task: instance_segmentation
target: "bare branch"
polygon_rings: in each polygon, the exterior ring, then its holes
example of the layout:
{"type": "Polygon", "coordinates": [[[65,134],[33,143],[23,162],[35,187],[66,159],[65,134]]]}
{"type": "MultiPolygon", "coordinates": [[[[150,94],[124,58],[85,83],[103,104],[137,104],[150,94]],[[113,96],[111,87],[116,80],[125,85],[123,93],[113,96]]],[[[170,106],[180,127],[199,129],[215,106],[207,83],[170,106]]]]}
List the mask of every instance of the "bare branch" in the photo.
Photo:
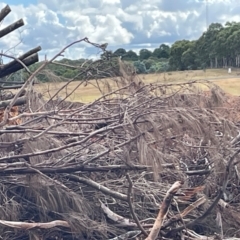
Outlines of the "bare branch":
{"type": "Polygon", "coordinates": [[[82,183],[87,185],[90,186],[96,190],[108,195],[112,197],[126,202],[128,201],[127,196],[127,195],[114,191],[111,190],[89,179],[84,179],[86,178],[79,177],[75,175],[67,175],[67,178],[70,180],[82,183]]]}
{"type": "Polygon", "coordinates": [[[167,214],[171,203],[174,196],[180,188],[181,187],[183,183],[177,180],[167,192],[160,207],[160,210],[153,227],[150,233],[146,239],[147,240],[153,240],[157,239],[158,235],[162,225],[163,221],[167,214]]]}
{"type": "Polygon", "coordinates": [[[10,221],[0,220],[0,224],[10,227],[15,228],[21,229],[28,230],[36,228],[44,229],[48,229],[56,227],[61,226],[68,228],[70,228],[70,226],[66,221],[56,220],[51,222],[45,223],[36,223],[20,222],[10,221]]]}
{"type": "Polygon", "coordinates": [[[139,221],[139,220],[134,211],[134,209],[132,203],[132,190],[133,184],[131,179],[128,173],[126,176],[129,183],[128,192],[128,196],[127,194],[128,200],[128,202],[131,214],[137,225],[141,231],[145,236],[148,236],[147,232],[144,229],[139,221]]]}

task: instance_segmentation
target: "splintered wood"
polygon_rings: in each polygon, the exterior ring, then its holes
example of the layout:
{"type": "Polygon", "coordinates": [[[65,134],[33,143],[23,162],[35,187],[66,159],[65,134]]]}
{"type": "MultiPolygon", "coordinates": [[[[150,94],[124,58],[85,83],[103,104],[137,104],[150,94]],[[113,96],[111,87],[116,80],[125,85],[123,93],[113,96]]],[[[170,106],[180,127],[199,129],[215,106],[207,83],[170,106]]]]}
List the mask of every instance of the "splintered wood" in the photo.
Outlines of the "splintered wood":
{"type": "Polygon", "coordinates": [[[168,212],[169,208],[170,205],[174,196],[181,187],[183,183],[177,180],[167,192],[160,207],[160,208],[159,212],[152,229],[149,235],[145,240],[154,240],[157,238],[163,222],[168,212]]]}
{"type": "MultiPolygon", "coordinates": [[[[19,115],[19,110],[18,106],[14,106],[14,108],[13,106],[9,112],[8,117],[8,119],[15,117],[19,115]]],[[[19,117],[18,119],[12,120],[7,120],[6,126],[7,125],[20,125],[22,121],[21,120],[19,117]]],[[[5,110],[0,110],[0,121],[3,121],[4,113],[5,110]]]]}

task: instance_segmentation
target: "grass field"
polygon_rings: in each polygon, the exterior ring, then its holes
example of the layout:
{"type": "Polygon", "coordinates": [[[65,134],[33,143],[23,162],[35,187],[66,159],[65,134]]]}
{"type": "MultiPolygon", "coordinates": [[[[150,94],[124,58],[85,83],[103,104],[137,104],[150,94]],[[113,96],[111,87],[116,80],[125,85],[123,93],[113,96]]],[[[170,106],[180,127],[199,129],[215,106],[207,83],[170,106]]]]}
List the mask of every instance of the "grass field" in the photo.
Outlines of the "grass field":
{"type": "MultiPolygon", "coordinates": [[[[201,79],[210,80],[219,86],[227,92],[233,95],[240,95],[240,75],[238,78],[238,72],[233,70],[232,74],[228,74],[227,69],[215,69],[213,70],[208,70],[204,71],[202,70],[190,71],[176,72],[172,72],[157,74],[153,74],[139,75],[139,77],[143,82],[148,83],[157,82],[161,83],[178,82],[182,82],[201,79]]],[[[83,86],[83,84],[78,87],[81,82],[79,81],[75,81],[70,83],[67,87],[62,90],[59,94],[60,97],[65,97],[68,93],[72,92],[76,88],[77,88],[75,92],[67,100],[74,101],[89,102],[94,100],[101,96],[101,94],[95,86],[97,81],[90,81],[87,86],[83,86]]],[[[62,82],[56,82],[54,83],[47,83],[41,84],[37,86],[37,90],[41,92],[47,98],[51,97],[60,88],[66,83],[62,82]]],[[[103,82],[106,81],[110,82],[110,85],[113,85],[113,81],[110,79],[105,79],[98,82],[103,88],[103,82]]]]}

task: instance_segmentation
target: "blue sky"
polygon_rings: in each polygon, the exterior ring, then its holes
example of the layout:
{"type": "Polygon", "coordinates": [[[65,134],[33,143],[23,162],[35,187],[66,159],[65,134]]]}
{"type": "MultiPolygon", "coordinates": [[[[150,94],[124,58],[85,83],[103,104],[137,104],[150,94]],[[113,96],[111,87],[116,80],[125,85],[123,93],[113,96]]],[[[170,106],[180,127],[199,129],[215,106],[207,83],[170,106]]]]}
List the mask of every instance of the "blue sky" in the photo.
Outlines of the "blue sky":
{"type": "MultiPolygon", "coordinates": [[[[177,40],[184,39],[197,39],[206,29],[206,6],[204,0],[93,0],[73,0],[69,1],[51,0],[6,0],[0,3],[0,9],[9,3],[12,11],[0,26],[4,27],[21,18],[24,18],[25,26],[18,30],[1,39],[0,46],[1,50],[17,55],[27,51],[39,45],[42,47],[41,58],[46,54],[48,59],[68,44],[84,37],[88,37],[93,42],[100,43],[108,43],[108,49],[113,50],[122,47],[128,50],[132,49],[137,52],[144,47],[152,50],[163,43],[171,44],[177,40]]],[[[233,0],[208,0],[209,4],[209,23],[213,22],[240,21],[239,11],[240,9],[240,2],[233,0]]],[[[65,52],[65,56],[74,59],[83,58],[94,58],[99,57],[99,51],[86,44],[78,44],[65,52]]]]}
{"type": "Polygon", "coordinates": [[[30,4],[36,4],[39,2],[36,0],[21,0],[23,1],[19,0],[21,1],[17,0],[8,0],[6,1],[2,1],[5,3],[9,5],[16,5],[16,3],[19,3],[25,5],[23,6],[28,6],[30,4]]]}

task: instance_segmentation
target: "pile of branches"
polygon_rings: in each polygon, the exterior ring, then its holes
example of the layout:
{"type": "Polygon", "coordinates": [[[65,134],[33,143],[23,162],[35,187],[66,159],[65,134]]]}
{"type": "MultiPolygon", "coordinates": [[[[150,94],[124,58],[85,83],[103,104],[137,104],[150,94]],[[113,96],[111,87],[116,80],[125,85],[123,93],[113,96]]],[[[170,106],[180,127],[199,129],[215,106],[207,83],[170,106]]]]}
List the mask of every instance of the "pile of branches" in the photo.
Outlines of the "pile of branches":
{"type": "MultiPolygon", "coordinates": [[[[2,117],[0,170],[1,206],[0,232],[3,239],[68,239],[155,239],[159,236],[169,239],[177,239],[183,237],[187,239],[214,239],[218,237],[231,237],[239,234],[237,231],[240,220],[237,207],[239,203],[238,172],[238,129],[234,123],[223,118],[217,111],[225,101],[225,95],[220,89],[208,82],[193,82],[173,84],[145,84],[136,76],[129,75],[124,63],[120,62],[122,77],[112,80],[115,85],[108,82],[109,86],[104,88],[102,97],[90,103],[77,103],[41,98],[31,85],[27,90],[27,104],[23,105],[21,110],[13,115],[7,114],[9,107],[3,111],[3,116],[7,116],[6,121],[2,117]],[[209,91],[200,91],[197,87],[200,83],[209,87],[209,91]]],[[[34,78],[33,73],[26,82],[34,78]]]]}
{"type": "MultiPolygon", "coordinates": [[[[85,42],[103,50],[101,45],[91,43],[88,39],[84,38],[69,45],[52,59],[43,63],[34,73],[29,72],[29,77],[6,106],[1,105],[0,154],[0,234],[3,239],[127,239],[225,239],[239,236],[238,228],[240,223],[239,210],[240,203],[239,192],[239,140],[238,127],[219,113],[227,98],[221,89],[207,81],[163,84],[156,83],[145,84],[119,59],[119,66],[121,77],[104,80],[105,86],[97,83],[101,80],[96,80],[96,86],[103,95],[96,100],[88,103],[74,103],[56,98],[74,79],[69,81],[52,96],[47,99],[35,89],[34,81],[36,76],[68,47],[80,42],[85,42]],[[26,100],[20,107],[14,107],[23,93],[26,100]]],[[[78,84],[93,84],[87,78],[78,84]]],[[[67,99],[75,90],[65,95],[67,99]]],[[[95,61],[92,67],[96,67],[99,61],[95,61]]]]}

